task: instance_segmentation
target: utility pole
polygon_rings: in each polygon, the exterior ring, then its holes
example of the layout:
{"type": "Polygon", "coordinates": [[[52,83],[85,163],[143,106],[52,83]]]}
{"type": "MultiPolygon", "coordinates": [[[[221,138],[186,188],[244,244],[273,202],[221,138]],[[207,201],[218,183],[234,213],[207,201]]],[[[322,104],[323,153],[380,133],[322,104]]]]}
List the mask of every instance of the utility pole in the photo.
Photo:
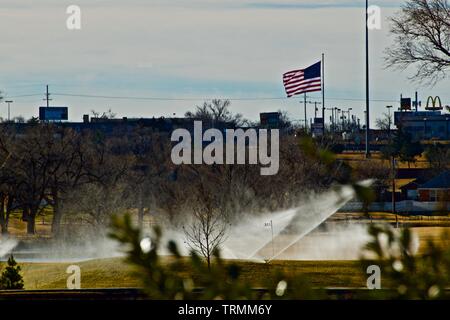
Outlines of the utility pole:
{"type": "Polygon", "coordinates": [[[418,97],[418,93],[416,90],[415,95],[415,111],[418,112],[418,103],[419,105],[418,97]]]}
{"type": "Polygon", "coordinates": [[[7,100],[4,102],[8,104],[8,122],[10,122],[10,104],[13,103],[13,100],[7,100]]]}
{"type": "Polygon", "coordinates": [[[365,26],[366,30],[366,133],[365,137],[366,143],[366,158],[370,158],[370,118],[369,114],[370,106],[369,108],[370,101],[369,96],[370,98],[369,81],[369,32],[368,21],[369,17],[368,10],[368,0],[366,0],[365,26]]]}
{"type": "Polygon", "coordinates": [[[48,109],[49,105],[49,101],[53,100],[49,98],[50,96],[49,90],[49,86],[47,84],[46,86],[46,98],[42,100],[46,101],[46,105],[48,109]]]}

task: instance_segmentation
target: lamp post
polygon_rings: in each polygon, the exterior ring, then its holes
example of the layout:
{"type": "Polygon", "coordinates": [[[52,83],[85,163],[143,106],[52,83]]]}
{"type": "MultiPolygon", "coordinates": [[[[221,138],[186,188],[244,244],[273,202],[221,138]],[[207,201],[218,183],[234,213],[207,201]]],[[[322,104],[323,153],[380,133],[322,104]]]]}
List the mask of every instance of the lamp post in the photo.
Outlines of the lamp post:
{"type": "Polygon", "coordinates": [[[10,120],[10,104],[13,103],[13,100],[7,100],[4,102],[8,104],[8,123],[10,120]]]}
{"type": "Polygon", "coordinates": [[[338,131],[339,131],[339,119],[341,119],[340,116],[340,114],[342,110],[339,108],[337,108],[336,118],[336,122],[338,131]]]}
{"type": "Polygon", "coordinates": [[[350,129],[351,125],[351,113],[350,113],[352,110],[352,108],[348,108],[346,113],[348,114],[348,119],[347,117],[348,122],[348,126],[350,129]]]}
{"type": "Polygon", "coordinates": [[[327,108],[325,109],[331,111],[332,115],[331,113],[330,120],[331,124],[330,125],[331,132],[333,132],[334,115],[334,108],[327,108]]]}

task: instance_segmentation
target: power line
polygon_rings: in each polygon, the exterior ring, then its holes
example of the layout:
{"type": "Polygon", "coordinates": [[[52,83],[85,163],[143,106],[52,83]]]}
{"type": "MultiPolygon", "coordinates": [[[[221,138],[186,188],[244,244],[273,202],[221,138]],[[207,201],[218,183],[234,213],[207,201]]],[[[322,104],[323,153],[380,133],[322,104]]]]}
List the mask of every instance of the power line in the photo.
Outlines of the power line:
{"type": "MultiPolygon", "coordinates": [[[[71,93],[52,93],[53,96],[77,97],[84,98],[109,99],[131,100],[166,101],[187,101],[210,100],[214,98],[197,97],[191,98],[180,97],[178,98],[166,97],[154,97],[132,96],[120,96],[98,95],[87,94],[71,93]]],[[[258,101],[289,100],[293,100],[295,99],[284,97],[219,97],[219,99],[234,101],[258,101]]],[[[327,97],[327,100],[336,101],[347,101],[360,102],[367,101],[363,98],[349,98],[327,97]]],[[[20,95],[6,96],[9,98],[18,98],[27,97],[42,96],[42,93],[34,93],[32,94],[24,94],[20,95]]],[[[387,103],[398,102],[398,99],[370,99],[370,101],[375,102],[383,102],[387,103]]],[[[320,102],[320,97],[314,97],[308,96],[310,100],[320,102]]]]}
{"type": "Polygon", "coordinates": [[[40,96],[43,94],[38,93],[40,94],[25,94],[21,95],[7,96],[9,98],[16,98],[27,97],[36,96],[40,96]]]}
{"type": "MultiPolygon", "coordinates": [[[[54,96],[69,96],[73,97],[94,98],[116,99],[133,100],[146,100],[169,101],[189,101],[206,100],[210,100],[213,98],[181,98],[159,97],[148,97],[126,96],[114,96],[96,95],[80,94],[58,93],[53,93],[54,96]]],[[[282,97],[268,97],[246,98],[248,97],[240,98],[233,98],[223,97],[219,99],[228,100],[283,100],[288,98],[282,97]]]]}
{"type": "MultiPolygon", "coordinates": [[[[150,97],[128,96],[119,96],[97,95],[87,94],[65,93],[54,93],[51,95],[58,96],[66,96],[73,97],[90,98],[111,99],[134,100],[144,100],[167,101],[190,101],[207,100],[211,100],[212,98],[199,97],[197,98],[182,98],[160,97],[150,97]]],[[[234,101],[250,101],[273,100],[288,100],[293,98],[281,97],[220,97],[220,99],[234,101]]],[[[366,101],[366,99],[360,98],[344,98],[328,97],[327,100],[340,101],[366,101]]],[[[371,101],[376,102],[398,102],[398,100],[390,99],[371,99],[371,101]]],[[[319,100],[319,98],[309,97],[307,98],[311,99],[315,99],[319,100]]]]}

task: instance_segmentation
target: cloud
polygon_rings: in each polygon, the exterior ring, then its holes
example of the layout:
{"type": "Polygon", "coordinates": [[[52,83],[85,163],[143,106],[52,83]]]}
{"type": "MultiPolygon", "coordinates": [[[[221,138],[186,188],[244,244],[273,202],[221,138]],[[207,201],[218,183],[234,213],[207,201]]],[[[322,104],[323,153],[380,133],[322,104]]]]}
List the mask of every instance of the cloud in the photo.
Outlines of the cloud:
{"type": "MultiPolygon", "coordinates": [[[[2,59],[0,63],[0,88],[12,95],[44,92],[43,84],[50,83],[52,92],[68,92],[85,94],[184,97],[198,97],[199,101],[162,102],[122,101],[54,96],[55,103],[72,105],[71,115],[77,118],[93,109],[106,109],[110,107],[120,115],[143,116],[182,114],[203,98],[214,97],[277,97],[284,96],[280,74],[293,68],[305,67],[319,60],[322,53],[326,53],[326,74],[327,96],[337,98],[364,98],[364,13],[361,6],[362,1],[283,1],[279,3],[267,0],[193,0],[151,1],[131,0],[126,2],[115,0],[105,1],[77,0],[82,10],[82,31],[70,31],[66,29],[66,7],[74,1],[59,0],[23,1],[2,0],[1,9],[0,30],[9,30],[2,35],[2,59]]],[[[383,20],[382,31],[371,32],[371,55],[372,97],[377,98],[397,99],[401,92],[410,96],[416,88],[406,81],[407,75],[383,69],[383,51],[390,43],[387,25],[383,20]]],[[[234,109],[254,119],[260,111],[287,109],[298,119],[301,115],[298,99],[275,101],[237,101],[232,104],[234,109]]],[[[42,97],[17,99],[14,112],[28,114],[36,112],[42,97]]],[[[329,100],[330,105],[351,107],[362,115],[363,102],[355,101],[329,100]]],[[[393,14],[398,9],[389,7],[390,1],[370,1],[384,6],[382,11],[383,19],[393,14]]],[[[384,103],[374,103],[374,108],[381,112],[384,103]]]]}

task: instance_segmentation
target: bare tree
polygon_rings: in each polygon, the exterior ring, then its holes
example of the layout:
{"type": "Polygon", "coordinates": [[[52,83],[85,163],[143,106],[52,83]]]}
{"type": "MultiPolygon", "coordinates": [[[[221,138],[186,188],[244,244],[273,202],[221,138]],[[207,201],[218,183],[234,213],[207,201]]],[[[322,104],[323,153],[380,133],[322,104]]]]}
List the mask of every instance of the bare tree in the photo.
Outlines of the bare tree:
{"type": "Polygon", "coordinates": [[[133,196],[133,200],[138,210],[138,223],[141,228],[143,226],[144,214],[149,211],[151,206],[155,210],[156,204],[153,197],[161,197],[158,193],[159,186],[166,181],[169,175],[170,161],[170,144],[168,139],[160,133],[156,132],[150,128],[142,127],[137,127],[128,138],[128,143],[134,164],[129,173],[127,179],[127,183],[133,196]]]}
{"type": "Polygon", "coordinates": [[[91,113],[94,118],[107,119],[115,119],[117,114],[112,111],[112,109],[109,109],[105,112],[103,112],[101,113],[95,110],[91,110],[91,113]]]}
{"type": "Polygon", "coordinates": [[[14,134],[6,128],[2,128],[0,131],[0,222],[1,234],[8,234],[8,226],[11,213],[13,210],[16,203],[18,181],[13,169],[13,166],[11,162],[11,153],[14,147],[15,142],[14,139],[14,134]]]}
{"type": "Polygon", "coordinates": [[[234,114],[228,109],[231,104],[230,100],[213,99],[211,102],[204,102],[202,106],[197,106],[195,112],[186,112],[185,116],[188,118],[193,118],[198,119],[203,121],[229,123],[237,126],[244,125],[245,121],[240,113],[234,114]]]}
{"type": "Polygon", "coordinates": [[[227,223],[223,213],[217,206],[212,195],[204,189],[204,183],[200,183],[199,192],[193,210],[192,222],[189,226],[183,227],[188,246],[193,250],[203,256],[207,260],[208,269],[211,269],[211,259],[214,253],[226,239],[227,223]]]}
{"type": "Polygon", "coordinates": [[[86,177],[84,156],[86,152],[85,145],[82,140],[81,135],[70,129],[63,129],[59,131],[59,138],[54,139],[54,149],[53,165],[49,173],[50,177],[49,186],[45,199],[53,208],[52,231],[53,235],[57,236],[60,230],[60,226],[63,215],[62,207],[66,198],[70,197],[70,195],[77,186],[86,182],[83,178],[86,177]]]}
{"type": "Polygon", "coordinates": [[[376,127],[380,129],[380,130],[389,131],[391,127],[392,121],[392,119],[390,115],[386,113],[383,113],[382,117],[376,119],[376,127]]]}
{"type": "Polygon", "coordinates": [[[22,219],[27,222],[27,234],[35,234],[35,220],[37,216],[43,209],[43,201],[49,188],[51,179],[51,173],[56,163],[57,155],[55,139],[55,132],[52,125],[36,125],[28,129],[25,134],[19,137],[11,153],[10,162],[13,166],[14,173],[18,181],[17,188],[17,198],[23,211],[22,219]]]}
{"type": "Polygon", "coordinates": [[[428,84],[434,84],[445,77],[445,72],[450,66],[450,9],[447,0],[408,0],[398,14],[390,19],[392,24],[391,33],[396,37],[392,48],[386,49],[386,61],[388,67],[396,67],[401,69],[405,69],[413,65],[417,65],[417,72],[413,78],[420,82],[428,82],[428,84]]]}

